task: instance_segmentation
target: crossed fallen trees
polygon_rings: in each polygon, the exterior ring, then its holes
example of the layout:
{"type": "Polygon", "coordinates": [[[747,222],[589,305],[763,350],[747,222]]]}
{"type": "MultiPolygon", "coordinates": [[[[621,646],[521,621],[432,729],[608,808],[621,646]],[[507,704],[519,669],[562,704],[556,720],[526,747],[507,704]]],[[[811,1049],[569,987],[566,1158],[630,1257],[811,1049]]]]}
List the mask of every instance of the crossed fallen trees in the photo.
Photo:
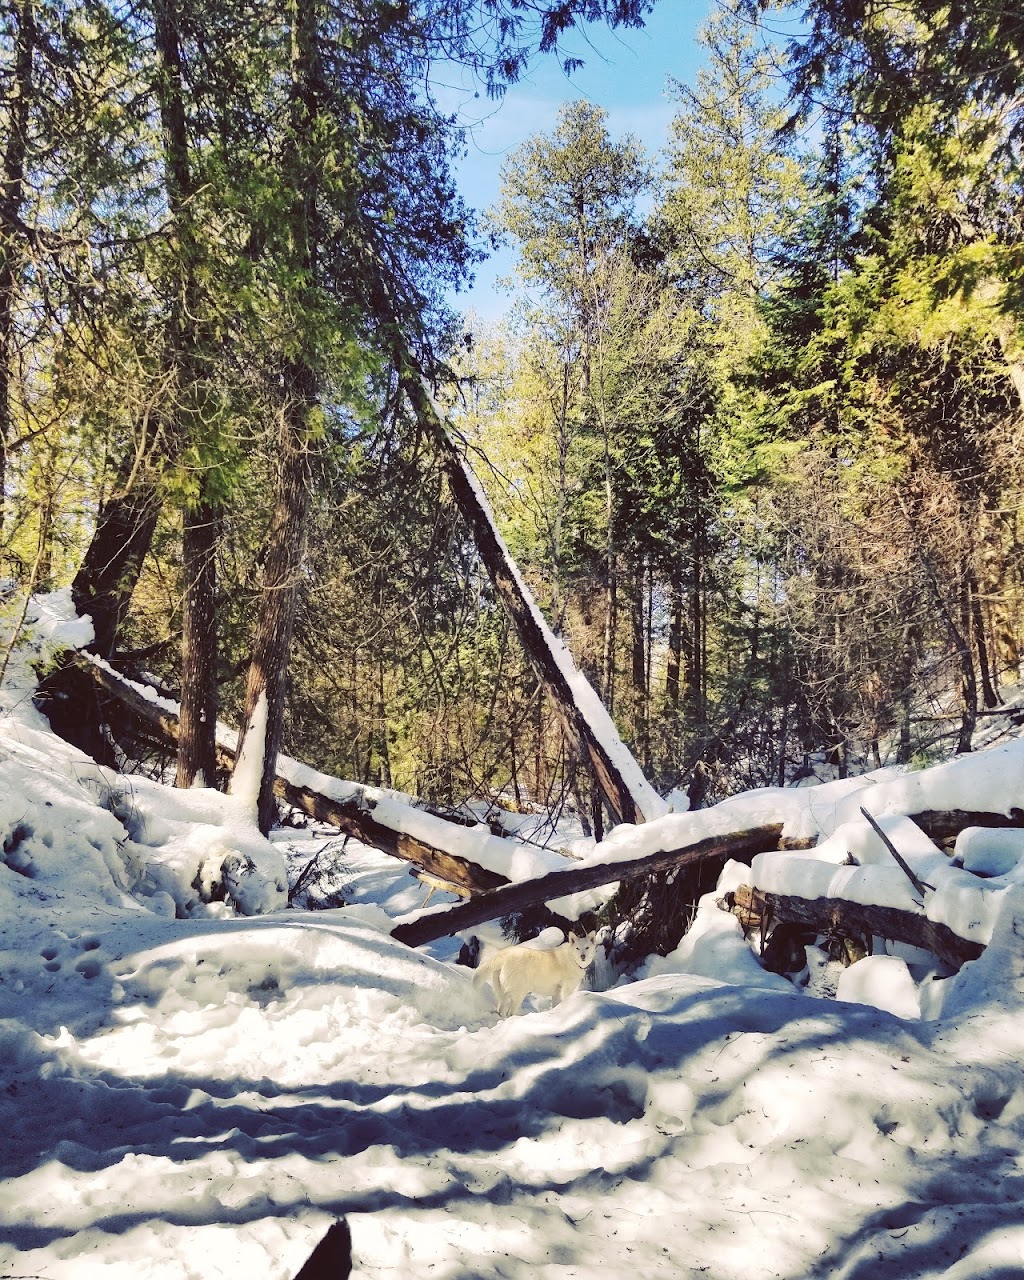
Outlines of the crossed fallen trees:
{"type": "MultiPolygon", "coordinates": [[[[707,837],[685,845],[581,864],[576,863],[513,883],[508,876],[464,856],[465,828],[421,808],[414,799],[314,774],[282,758],[274,791],[288,804],[358,840],[424,870],[428,877],[453,888],[467,899],[456,904],[427,908],[396,921],[391,935],[410,946],[418,946],[515,912],[555,905],[554,919],[571,924],[570,915],[558,914],[559,900],[610,884],[703,867],[714,873],[729,859],[749,865],[757,854],[795,845],[784,839],[781,821],[707,837]]],[[[982,948],[914,911],[860,905],[836,899],[805,899],[746,890],[773,925],[785,923],[854,936],[882,936],[927,949],[954,968],[980,954],[982,948]]],[[[175,705],[113,670],[109,665],[87,653],[73,653],[67,661],[134,716],[140,718],[170,746],[177,741],[178,719],[175,705]]],[[[1018,818],[990,812],[931,811],[912,816],[932,838],[946,839],[968,825],[1019,826],[1018,818]]],[[[492,862],[523,855],[523,845],[511,838],[487,836],[492,862]]],[[[234,752],[228,735],[221,734],[217,748],[225,765],[233,764],[234,752]]],[[[798,842],[806,849],[814,840],[798,842]]]]}

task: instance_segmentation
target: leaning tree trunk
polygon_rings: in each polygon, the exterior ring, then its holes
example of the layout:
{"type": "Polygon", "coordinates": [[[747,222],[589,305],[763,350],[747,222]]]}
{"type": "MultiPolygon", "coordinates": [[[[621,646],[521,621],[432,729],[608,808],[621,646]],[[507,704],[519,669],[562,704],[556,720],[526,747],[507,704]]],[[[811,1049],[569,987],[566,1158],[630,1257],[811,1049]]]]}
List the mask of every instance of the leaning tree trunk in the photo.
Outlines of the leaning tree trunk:
{"type": "Polygon", "coordinates": [[[473,535],[479,554],[498,596],[516,628],[525,652],[553,705],[568,740],[588,764],[601,795],[617,820],[639,824],[661,816],[667,809],[622,741],[608,712],[559,640],[553,635],[516,567],[496,526],[488,502],[466,459],[454,444],[443,417],[406,350],[400,384],[416,416],[438,449],[456,502],[473,535]]]}
{"type": "Polygon", "coordinates": [[[139,477],[135,457],[128,457],[121,465],[114,493],[101,506],[95,530],[72,585],[72,595],[77,612],[91,615],[95,636],[93,648],[101,656],[109,658],[114,651],[118,632],[126,614],[145,558],[152,540],[162,503],[162,492],[158,480],[147,465],[139,477]]]}

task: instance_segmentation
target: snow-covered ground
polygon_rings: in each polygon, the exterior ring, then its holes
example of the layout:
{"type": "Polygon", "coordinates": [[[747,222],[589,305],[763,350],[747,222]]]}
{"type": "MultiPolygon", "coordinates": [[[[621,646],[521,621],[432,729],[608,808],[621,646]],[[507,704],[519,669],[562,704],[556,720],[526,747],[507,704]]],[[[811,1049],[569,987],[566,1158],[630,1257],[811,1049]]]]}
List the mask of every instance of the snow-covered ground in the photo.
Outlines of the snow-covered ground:
{"type": "MultiPolygon", "coordinates": [[[[964,870],[912,835],[900,815],[970,794],[973,808],[1022,805],[1024,756],[1015,742],[942,770],[734,799],[711,817],[673,814],[637,831],[620,830],[590,858],[621,859],[708,822],[735,829],[776,815],[799,828],[812,813],[829,842],[808,853],[765,856],[753,872],[764,885],[846,887],[906,907],[911,886],[857,819],[859,803],[871,808],[935,886],[947,920],[989,943],[981,958],[945,979],[919,955],[877,955],[841,973],[839,1001],[762,971],[735,920],[707,900],[675,955],[650,961],[636,979],[501,1021],[453,959],[456,942],[414,952],[387,936],[391,918],[418,910],[427,891],[400,864],[350,842],[325,849],[324,877],[349,905],[319,912],[286,909],[284,887],[330,839],[323,831],[279,832],[264,842],[239,799],[115,777],[54,737],[30,703],[31,676],[22,653],[7,669],[0,740],[0,1277],[290,1278],[333,1219],[349,1218],[357,1277],[685,1277],[1004,1278],[1024,1276],[1024,876],[1019,835],[972,834],[957,846],[964,870]]],[[[37,616],[33,636],[74,642],[57,601],[37,616]]],[[[752,875],[731,865],[726,885],[752,875]]]]}

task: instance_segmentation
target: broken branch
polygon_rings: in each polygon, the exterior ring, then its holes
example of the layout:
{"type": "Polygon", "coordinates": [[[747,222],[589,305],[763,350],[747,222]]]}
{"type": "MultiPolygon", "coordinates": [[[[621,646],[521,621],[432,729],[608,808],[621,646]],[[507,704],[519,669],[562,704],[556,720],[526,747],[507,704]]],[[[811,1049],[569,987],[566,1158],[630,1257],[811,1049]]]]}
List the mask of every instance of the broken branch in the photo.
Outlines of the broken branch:
{"type": "Polygon", "coordinates": [[[868,810],[861,805],[860,812],[881,840],[910,881],[915,889],[923,898],[925,889],[934,890],[934,886],[922,881],[913,870],[898,851],[891,840],[868,810]]]}

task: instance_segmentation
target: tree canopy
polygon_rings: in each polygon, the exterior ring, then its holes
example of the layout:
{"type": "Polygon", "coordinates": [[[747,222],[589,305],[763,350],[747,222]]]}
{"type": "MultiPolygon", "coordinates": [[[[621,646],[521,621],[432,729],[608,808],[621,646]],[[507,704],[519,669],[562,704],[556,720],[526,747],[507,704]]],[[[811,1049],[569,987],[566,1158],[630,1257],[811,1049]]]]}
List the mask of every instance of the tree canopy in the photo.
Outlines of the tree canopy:
{"type": "Polygon", "coordinates": [[[565,739],[496,595],[408,387],[432,382],[482,479],[522,572],[654,783],[686,788],[691,804],[738,787],[969,746],[979,716],[1017,676],[1021,638],[1020,425],[1024,398],[1021,17],[1012,4],[812,0],[798,35],[781,45],[757,0],[721,0],[703,29],[704,66],[692,85],[670,85],[676,113],[665,155],[648,155],[593,103],[577,101],[509,156],[488,228],[515,248],[523,298],[500,327],[463,322],[451,301],[474,267],[477,215],[461,201],[453,168],[465,140],[438,87],[455,63],[498,98],[538,55],[562,57],[563,36],[586,21],[639,26],[654,0],[224,0],[148,0],[140,6],[4,0],[0,23],[0,556],[25,591],[69,583],[105,657],[158,674],[182,701],[179,784],[221,783],[212,739],[218,715],[242,727],[242,761],[232,785],[271,822],[273,759],[282,744],[340,774],[419,792],[431,800],[573,805],[589,822],[602,820],[587,765],[565,739]]]}

